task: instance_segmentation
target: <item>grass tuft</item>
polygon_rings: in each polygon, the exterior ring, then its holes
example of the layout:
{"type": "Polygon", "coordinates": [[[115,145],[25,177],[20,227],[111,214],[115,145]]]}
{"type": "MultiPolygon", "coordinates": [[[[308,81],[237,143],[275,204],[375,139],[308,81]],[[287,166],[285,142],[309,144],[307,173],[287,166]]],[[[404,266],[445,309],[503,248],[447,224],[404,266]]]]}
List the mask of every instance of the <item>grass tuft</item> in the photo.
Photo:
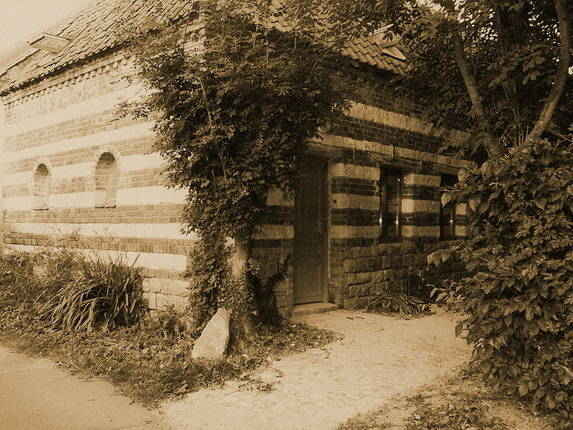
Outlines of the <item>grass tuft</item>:
{"type": "Polygon", "coordinates": [[[40,310],[41,317],[46,317],[53,328],[74,332],[89,331],[98,328],[106,331],[121,326],[129,326],[135,323],[144,315],[146,307],[142,294],[142,282],[141,269],[127,264],[123,255],[118,253],[106,256],[96,255],[89,259],[75,261],[76,269],[71,278],[62,284],[58,291],[51,295],[45,304],[40,310]]]}

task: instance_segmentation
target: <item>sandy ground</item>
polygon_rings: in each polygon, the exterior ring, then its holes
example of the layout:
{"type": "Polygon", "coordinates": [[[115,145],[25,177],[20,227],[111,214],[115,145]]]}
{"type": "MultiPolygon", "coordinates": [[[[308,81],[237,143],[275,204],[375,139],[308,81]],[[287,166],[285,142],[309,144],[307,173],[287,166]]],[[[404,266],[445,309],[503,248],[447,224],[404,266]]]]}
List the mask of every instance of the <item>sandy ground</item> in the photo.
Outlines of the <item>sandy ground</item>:
{"type": "MultiPolygon", "coordinates": [[[[0,430],[55,429],[100,430],[115,429],[167,430],[222,429],[313,429],[334,429],[341,423],[361,413],[383,409],[398,411],[404,409],[402,402],[406,395],[417,392],[439,393],[434,397],[443,398],[436,387],[453,375],[469,359],[470,351],[464,340],[454,337],[455,318],[446,314],[410,319],[346,311],[298,316],[297,321],[332,330],[343,335],[342,339],[324,347],[307,351],[269,364],[251,374],[248,381],[230,381],[221,388],[202,390],[179,400],[167,403],[156,413],[131,403],[126,397],[119,395],[112,385],[97,379],[87,381],[68,373],[49,360],[31,358],[0,346],[0,430]]],[[[513,419],[516,415],[510,407],[499,411],[513,419]]],[[[491,408],[506,408],[495,401],[491,408]]]]}
{"type": "Polygon", "coordinates": [[[45,359],[32,358],[22,354],[16,353],[5,347],[0,347],[0,430],[116,430],[123,429],[146,430],[163,430],[168,428],[157,414],[133,403],[127,398],[118,394],[111,384],[96,379],[87,381],[70,374],[49,360],[45,359]]]}
{"type": "Polygon", "coordinates": [[[255,386],[235,381],[228,382],[223,388],[204,390],[189,395],[184,399],[163,405],[162,413],[173,429],[290,429],[332,429],[354,415],[374,409],[398,394],[404,393],[448,375],[469,358],[470,350],[464,341],[454,336],[455,323],[452,316],[442,314],[407,320],[386,316],[340,310],[327,313],[301,316],[298,320],[315,326],[330,329],[343,335],[343,339],[320,349],[313,349],[279,361],[271,362],[269,366],[256,372],[254,376],[261,381],[255,386]]]}

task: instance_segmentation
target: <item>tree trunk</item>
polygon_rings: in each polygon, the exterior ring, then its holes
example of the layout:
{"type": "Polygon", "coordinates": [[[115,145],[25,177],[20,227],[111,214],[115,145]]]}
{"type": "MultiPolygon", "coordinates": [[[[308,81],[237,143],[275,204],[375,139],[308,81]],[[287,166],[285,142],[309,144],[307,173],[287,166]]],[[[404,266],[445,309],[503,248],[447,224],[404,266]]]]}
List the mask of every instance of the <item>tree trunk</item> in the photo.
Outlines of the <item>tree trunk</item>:
{"type": "Polygon", "coordinates": [[[527,139],[532,140],[539,139],[549,124],[563,94],[566,86],[569,69],[571,65],[571,28],[567,0],[554,0],[558,21],[560,37],[559,60],[552,87],[546,100],[543,108],[532,130],[527,139]]]}
{"type": "MultiPolygon", "coordinates": [[[[229,265],[231,269],[231,275],[237,288],[245,288],[241,295],[250,300],[251,298],[249,293],[248,264],[251,252],[250,243],[250,234],[236,235],[233,239],[233,246],[234,250],[229,259],[229,265]]],[[[255,334],[255,330],[253,316],[249,311],[252,307],[252,303],[244,303],[241,309],[237,309],[237,324],[239,328],[247,337],[251,337],[255,334]]]]}
{"type": "Polygon", "coordinates": [[[239,278],[241,276],[245,274],[248,267],[248,261],[250,257],[250,244],[249,238],[245,235],[238,235],[233,238],[233,244],[234,250],[230,257],[229,262],[231,269],[232,276],[235,278],[239,278]]]}

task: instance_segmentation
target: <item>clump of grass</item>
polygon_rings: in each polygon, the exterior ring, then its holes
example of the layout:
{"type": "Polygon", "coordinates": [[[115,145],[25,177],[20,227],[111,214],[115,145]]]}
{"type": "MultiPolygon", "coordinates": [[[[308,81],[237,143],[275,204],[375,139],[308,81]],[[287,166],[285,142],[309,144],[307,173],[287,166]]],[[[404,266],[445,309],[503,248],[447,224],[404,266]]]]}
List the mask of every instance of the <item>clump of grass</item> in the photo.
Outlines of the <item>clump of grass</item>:
{"type": "Polygon", "coordinates": [[[494,392],[487,388],[476,369],[472,368],[463,368],[456,374],[435,384],[423,386],[415,395],[405,395],[394,398],[384,404],[380,409],[367,413],[358,415],[339,425],[338,430],[381,430],[385,429],[426,430],[507,430],[527,429],[546,430],[553,429],[554,420],[549,417],[539,417],[529,411],[526,405],[509,398],[502,393],[494,392]]]}
{"type": "Polygon", "coordinates": [[[257,336],[248,341],[232,339],[227,356],[216,362],[193,360],[191,355],[194,339],[168,330],[164,322],[178,318],[166,311],[162,317],[145,319],[131,327],[121,327],[109,332],[97,331],[77,333],[47,330],[42,333],[27,331],[19,336],[19,350],[35,355],[48,356],[82,375],[102,377],[118,386],[122,392],[141,404],[152,407],[169,398],[175,398],[200,389],[221,384],[230,379],[239,379],[251,370],[271,360],[290,355],[312,347],[322,347],[337,338],[334,333],[309,327],[301,324],[285,323],[282,328],[271,329],[260,327],[257,336]]]}
{"type": "Polygon", "coordinates": [[[374,313],[396,313],[407,316],[418,316],[430,312],[430,304],[431,298],[429,294],[432,286],[428,283],[423,271],[419,270],[411,269],[409,274],[403,281],[400,287],[389,290],[376,291],[368,300],[366,307],[366,311],[374,313]]]}
{"type": "Polygon", "coordinates": [[[496,430],[507,430],[510,428],[498,417],[492,416],[489,411],[489,407],[482,402],[476,400],[473,396],[460,394],[457,398],[453,398],[448,402],[444,402],[436,404],[429,401],[422,395],[415,396],[409,400],[416,405],[416,410],[407,420],[406,430],[432,429],[457,430],[466,430],[470,429],[475,430],[481,429],[496,430]]]}
{"type": "Polygon", "coordinates": [[[38,298],[36,289],[30,288],[30,281],[33,281],[33,256],[28,254],[20,253],[5,253],[0,259],[0,284],[3,288],[0,288],[0,297],[2,301],[4,311],[11,311],[20,307],[24,308],[36,302],[38,298]]]}
{"type": "Polygon", "coordinates": [[[117,253],[109,255],[95,255],[91,258],[77,261],[76,270],[72,277],[62,284],[58,291],[52,295],[40,311],[42,316],[47,318],[53,328],[69,331],[90,331],[97,328],[107,331],[118,326],[129,326],[134,324],[144,315],[146,307],[142,294],[142,282],[141,269],[127,264],[122,254],[117,253]]]}
{"type": "MultiPolygon", "coordinates": [[[[34,254],[18,252],[4,252],[0,257],[0,329],[12,332],[18,332],[29,327],[41,327],[42,324],[39,317],[40,309],[53,292],[57,291],[59,282],[51,283],[51,277],[45,276],[36,276],[34,272],[35,267],[41,267],[44,261],[45,255],[41,253],[34,254]]],[[[46,273],[53,273],[57,276],[63,276],[64,270],[46,271],[46,273]]]]}

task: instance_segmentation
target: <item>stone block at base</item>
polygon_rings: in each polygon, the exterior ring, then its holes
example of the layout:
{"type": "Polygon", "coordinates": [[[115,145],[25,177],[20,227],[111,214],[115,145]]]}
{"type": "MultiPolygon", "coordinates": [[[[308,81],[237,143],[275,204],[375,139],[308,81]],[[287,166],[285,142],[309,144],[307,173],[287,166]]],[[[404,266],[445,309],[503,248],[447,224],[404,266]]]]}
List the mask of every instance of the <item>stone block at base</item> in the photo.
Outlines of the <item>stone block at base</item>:
{"type": "Polygon", "coordinates": [[[192,359],[218,360],[222,359],[225,353],[229,339],[229,331],[230,315],[228,311],[223,308],[219,308],[216,313],[211,319],[203,330],[200,337],[195,342],[192,352],[192,359]]]}

